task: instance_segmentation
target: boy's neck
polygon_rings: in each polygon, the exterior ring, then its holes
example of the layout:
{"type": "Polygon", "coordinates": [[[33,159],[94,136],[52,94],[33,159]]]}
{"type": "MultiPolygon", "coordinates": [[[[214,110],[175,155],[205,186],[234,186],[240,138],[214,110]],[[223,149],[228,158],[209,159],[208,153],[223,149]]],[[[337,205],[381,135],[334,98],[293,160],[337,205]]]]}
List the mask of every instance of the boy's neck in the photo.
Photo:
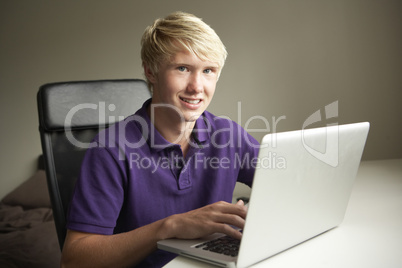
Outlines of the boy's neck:
{"type": "Polygon", "coordinates": [[[189,142],[191,138],[191,134],[193,131],[195,125],[195,121],[186,122],[181,119],[183,118],[170,118],[172,117],[166,118],[165,114],[159,113],[153,108],[153,112],[158,114],[151,115],[151,109],[148,109],[148,114],[151,119],[151,121],[156,129],[168,142],[180,145],[182,149],[183,155],[185,156],[188,150],[189,146],[189,142]]]}

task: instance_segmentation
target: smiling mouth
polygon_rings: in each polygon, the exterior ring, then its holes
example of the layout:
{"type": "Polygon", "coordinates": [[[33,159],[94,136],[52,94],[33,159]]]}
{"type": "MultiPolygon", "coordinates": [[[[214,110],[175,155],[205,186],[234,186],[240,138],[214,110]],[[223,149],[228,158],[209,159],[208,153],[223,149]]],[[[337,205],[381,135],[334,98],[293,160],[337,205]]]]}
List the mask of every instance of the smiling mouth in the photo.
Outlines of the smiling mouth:
{"type": "Polygon", "coordinates": [[[180,97],[181,100],[187,103],[192,104],[197,104],[201,102],[201,100],[199,99],[188,99],[182,98],[180,97]]]}

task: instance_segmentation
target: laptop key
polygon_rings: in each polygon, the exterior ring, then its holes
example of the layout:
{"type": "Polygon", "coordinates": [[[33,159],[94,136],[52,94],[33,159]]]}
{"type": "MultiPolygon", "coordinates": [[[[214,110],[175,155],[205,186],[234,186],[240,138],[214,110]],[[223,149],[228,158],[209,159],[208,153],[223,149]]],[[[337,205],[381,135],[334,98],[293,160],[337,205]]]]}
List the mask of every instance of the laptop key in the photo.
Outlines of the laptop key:
{"type": "Polygon", "coordinates": [[[209,251],[234,257],[238,255],[240,240],[227,236],[224,236],[219,238],[196,245],[195,248],[198,248],[209,251]]]}

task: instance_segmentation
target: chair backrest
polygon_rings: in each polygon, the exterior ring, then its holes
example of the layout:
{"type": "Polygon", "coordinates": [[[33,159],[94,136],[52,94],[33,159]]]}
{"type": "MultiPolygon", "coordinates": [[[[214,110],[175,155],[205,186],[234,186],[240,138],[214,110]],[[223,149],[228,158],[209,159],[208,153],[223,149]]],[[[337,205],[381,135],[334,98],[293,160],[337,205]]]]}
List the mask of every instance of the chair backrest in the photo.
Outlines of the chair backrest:
{"type": "Polygon", "coordinates": [[[39,120],[39,127],[44,158],[48,186],[60,248],[62,249],[66,233],[66,215],[68,207],[79,172],[82,160],[86,150],[91,141],[98,132],[114,122],[120,121],[129,115],[134,114],[151,95],[145,81],[136,79],[119,80],[79,81],[46,84],[40,87],[37,97],[39,120]]]}

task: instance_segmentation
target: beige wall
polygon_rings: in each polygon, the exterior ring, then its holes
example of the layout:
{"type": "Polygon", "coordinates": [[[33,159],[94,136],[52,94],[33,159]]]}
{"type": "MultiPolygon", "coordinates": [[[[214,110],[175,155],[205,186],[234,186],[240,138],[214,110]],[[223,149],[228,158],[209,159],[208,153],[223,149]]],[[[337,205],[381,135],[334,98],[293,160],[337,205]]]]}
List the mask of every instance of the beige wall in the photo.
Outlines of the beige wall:
{"type": "MultiPolygon", "coordinates": [[[[201,17],[218,32],[228,49],[229,57],[218,85],[218,89],[209,110],[216,114],[228,116],[244,125],[255,114],[267,118],[272,128],[273,118],[287,117],[277,123],[277,131],[300,129],[309,115],[335,101],[339,101],[337,122],[342,123],[370,121],[372,126],[363,159],[402,158],[402,109],[400,104],[402,97],[402,2],[389,0],[358,0],[266,1],[258,0],[238,1],[230,0],[178,1],[108,1],[0,0],[0,112],[2,128],[0,170],[0,198],[30,176],[34,171],[37,157],[41,152],[36,105],[36,93],[40,85],[48,82],[72,80],[113,78],[142,78],[139,57],[139,41],[144,28],[156,18],[176,10],[191,12],[201,17]]],[[[249,127],[262,128],[262,121],[254,120],[249,127]]],[[[261,139],[262,133],[253,132],[254,137],[261,139]]]]}

